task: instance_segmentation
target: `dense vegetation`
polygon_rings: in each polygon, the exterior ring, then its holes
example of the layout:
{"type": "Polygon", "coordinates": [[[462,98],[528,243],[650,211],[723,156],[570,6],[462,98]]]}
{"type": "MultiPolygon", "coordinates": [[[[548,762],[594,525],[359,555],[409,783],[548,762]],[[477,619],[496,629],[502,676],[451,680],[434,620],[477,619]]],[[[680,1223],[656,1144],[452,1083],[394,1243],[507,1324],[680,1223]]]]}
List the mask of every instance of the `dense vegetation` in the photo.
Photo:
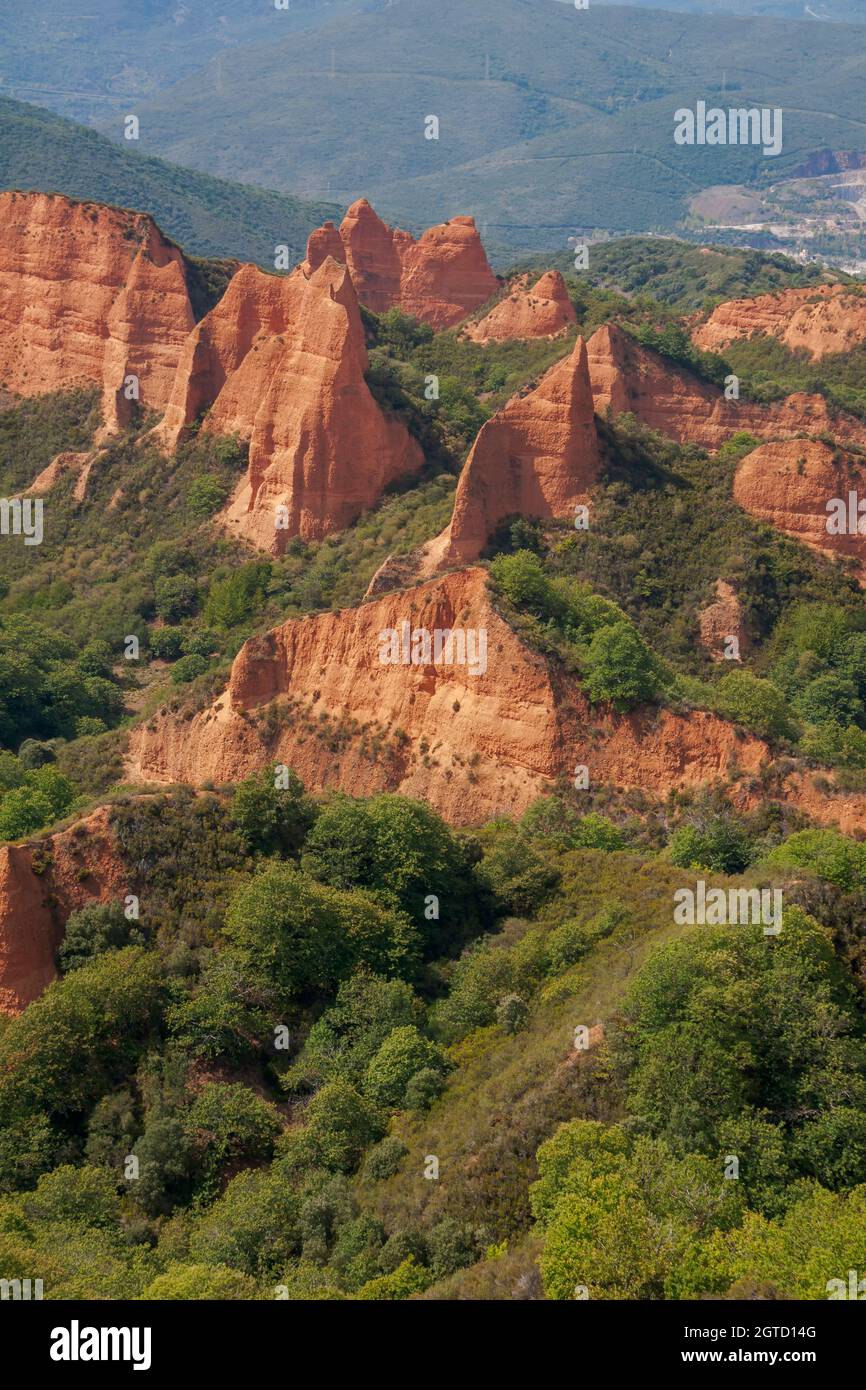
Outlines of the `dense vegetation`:
{"type": "MultiPolygon", "coordinates": [[[[792,905],[775,942],[754,927],[673,929],[670,898],[683,870],[624,849],[628,836],[603,817],[542,801],[517,825],[497,821],[472,834],[451,832],[426,806],[397,797],[310,799],[297,781],[281,789],[269,769],[225,795],[137,798],[114,807],[116,832],[141,894],[141,916],[130,923],[119,905],[90,906],[69,919],[57,983],[0,1033],[0,1255],[7,1278],[43,1269],[47,1297],[257,1298],[572,1297],[578,1284],[598,1298],[733,1297],[760,1286],[767,1296],[826,1297],[826,1282],[863,1259],[866,1049],[858,997],[866,978],[851,967],[850,940],[792,905]]],[[[826,831],[781,841],[744,822],[722,834],[720,814],[703,807],[703,829],[810,879],[865,892],[866,870],[826,831]]],[[[696,822],[696,808],[670,803],[666,815],[675,835],[696,822]]]]}
{"type": "MultiPolygon", "coordinates": [[[[100,454],[81,503],[67,478],[48,495],[42,545],[5,548],[0,607],[0,839],[20,839],[104,799],[136,914],[118,899],[74,911],[57,952],[58,979],[16,1019],[0,1018],[0,1274],[9,1279],[41,1271],[47,1297],[350,1300],[470,1298],[826,1298],[827,1282],[866,1262],[866,846],[775,802],[771,775],[748,811],[732,807],[722,785],[660,798],[614,787],[558,788],[522,816],[455,831],[423,804],[398,796],[313,796],[294,775],[270,766],[236,786],[143,795],[121,785],[124,728],[167,703],[184,715],[211,700],[243,639],[286,617],[357,602],[385,556],[414,549],[448,522],[456,477],[479,426],[505,398],[534,381],[572,342],[476,346],[393,313],[366,317],[372,390],[422,440],[428,464],[419,482],[395,490],[347,532],[316,543],[293,540],[282,558],[253,556],[211,524],[246,463],[242,445],[198,431],[172,460],[153,449],[141,419],[100,454]],[[673,894],[699,877],[726,888],[781,887],[786,911],[778,939],[753,926],[676,926],[673,894]]],[[[709,707],[767,737],[778,752],[833,768],[838,785],[861,786],[866,765],[866,626],[861,591],[847,570],[746,518],[730,499],[733,468],[755,441],[738,434],[713,457],[661,438],[626,416],[599,424],[605,465],[588,529],[508,518],[486,554],[494,604],[554,668],[577,674],[591,705],[709,707]],[[696,643],[697,618],[720,576],[737,584],[752,645],[738,670],[713,665],[696,643]]],[[[15,496],[60,449],[87,449],[98,422],[94,392],[75,391],[10,405],[0,413],[0,492],[15,496]]],[[[712,375],[715,362],[691,357],[673,309],[612,283],[570,282],[583,332],[613,315],[660,352],[712,375]]],[[[706,290],[688,257],[674,267],[670,301],[694,300],[706,290]]],[[[217,270],[203,268],[202,294],[219,293],[217,270]]]]}

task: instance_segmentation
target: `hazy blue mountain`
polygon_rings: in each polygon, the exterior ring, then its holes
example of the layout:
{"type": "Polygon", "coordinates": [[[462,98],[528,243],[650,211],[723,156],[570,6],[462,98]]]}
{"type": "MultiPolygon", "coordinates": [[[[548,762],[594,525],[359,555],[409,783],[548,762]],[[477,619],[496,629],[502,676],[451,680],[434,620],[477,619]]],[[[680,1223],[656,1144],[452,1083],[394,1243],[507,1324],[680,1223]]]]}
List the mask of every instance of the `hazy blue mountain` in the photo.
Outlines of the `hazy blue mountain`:
{"type": "Polygon", "coordinates": [[[213,56],[238,44],[268,41],[333,21],[341,16],[387,5],[387,0],[290,0],[288,9],[277,11],[273,0],[54,0],[48,5],[2,0],[0,7],[0,93],[43,104],[67,116],[88,120],[115,108],[123,110],[131,101],[157,92],[203,66],[213,56]]]}
{"type": "Polygon", "coordinates": [[[222,180],[120,147],[96,132],[35,106],[0,98],[0,188],[40,189],[150,211],[162,228],[193,254],[229,256],[271,262],[276,244],[286,243],[300,257],[309,231],[327,217],[339,215],[339,209],[325,203],[311,203],[279,193],[222,180]]]}
{"type": "MultiPolygon", "coordinates": [[[[487,225],[490,238],[517,246],[554,243],[578,226],[624,231],[671,228],[681,219],[691,197],[707,186],[775,180],[816,149],[866,149],[862,100],[866,63],[860,30],[839,25],[596,5],[584,12],[554,0],[420,0],[398,0],[390,7],[352,16],[279,42],[234,48],[153,100],[137,103],[142,148],[191,166],[312,197],[346,201],[365,193],[385,212],[415,227],[466,210],[487,225]],[[727,105],[763,105],[785,109],[782,156],[767,159],[756,146],[675,146],[673,112],[700,100],[727,105]],[[424,139],[428,114],[440,121],[439,140],[424,139]]],[[[115,117],[106,129],[119,136],[120,120],[115,117]]]]}

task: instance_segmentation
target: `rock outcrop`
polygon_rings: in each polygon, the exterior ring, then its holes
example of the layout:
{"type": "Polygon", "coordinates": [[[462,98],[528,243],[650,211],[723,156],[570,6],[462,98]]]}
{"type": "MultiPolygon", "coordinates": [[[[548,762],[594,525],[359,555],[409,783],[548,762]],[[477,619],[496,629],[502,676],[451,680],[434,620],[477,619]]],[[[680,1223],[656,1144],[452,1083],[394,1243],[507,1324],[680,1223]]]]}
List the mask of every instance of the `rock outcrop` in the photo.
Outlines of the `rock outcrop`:
{"type": "Polygon", "coordinates": [[[508,294],[480,319],[466,324],[462,332],[468,339],[482,344],[493,341],[522,340],[559,337],[576,323],[576,314],[563,277],[558,271],[548,271],[530,288],[528,275],[520,277],[508,294]]]}
{"type": "Polygon", "coordinates": [[[0,846],[0,1013],[17,1013],[38,997],[56,976],[54,957],[63,935],[63,928],[70,914],[92,901],[121,901],[127,892],[127,876],[113,841],[107,808],[101,807],[85,820],[65,830],[24,845],[0,846]]]}
{"type": "Polygon", "coordinates": [[[720,578],[716,581],[714,602],[707,606],[699,615],[700,643],[709,653],[714,661],[731,660],[739,661],[748,653],[751,643],[736,589],[728,582],[720,578]]]}
{"type": "Polygon", "coordinates": [[[338,231],[330,222],[312,233],[307,246],[307,270],[315,271],[329,255],[347,263],[360,302],[377,314],[395,307],[439,329],[454,326],[493,295],[499,284],[490,267],[472,217],[457,217],[425,231],[417,241],[408,232],[391,228],[380,219],[366,199],[360,199],[351,205],[338,231]]]}
{"type": "Polygon", "coordinates": [[[513,398],[480,429],[459,480],[451,522],[444,532],[427,546],[421,568],[426,572],[476,560],[501,521],[513,514],[533,518],[562,518],[574,515],[576,505],[587,502],[589,490],[597,480],[601,465],[588,369],[586,343],[579,337],[572,352],[547,371],[533,390],[513,398]]]}
{"type": "Polygon", "coordinates": [[[866,466],[855,457],[834,449],[823,442],[810,440],[791,440],[764,444],[742,459],[735,476],[733,491],[736,502],[752,515],[818,551],[855,560],[859,582],[866,580],[866,536],[856,529],[859,520],[866,531],[866,517],[857,513],[858,500],[866,501],[866,466]],[[849,494],[854,494],[853,513],[849,502],[849,494]],[[840,529],[837,520],[841,515],[844,529],[840,529]]]}
{"type": "Polygon", "coordinates": [[[129,421],[135,390],[145,410],[164,411],[182,347],[194,323],[182,253],[165,238],[149,216],[56,195],[10,192],[0,194],[0,384],[23,397],[84,384],[98,384],[102,392],[104,435],[129,421]]]}
{"type": "Polygon", "coordinates": [[[646,707],[623,716],[589,704],[576,681],[553,672],[514,632],[492,606],[484,569],[472,568],[440,576],[413,589],[389,593],[360,607],[288,622],[263,637],[249,640],[236,658],[227,690],[207,709],[186,720],[164,711],[132,733],[130,775],[149,782],[235,781],[275,760],[292,766],[311,789],[338,787],[359,796],[386,789],[425,799],[453,823],[476,823],[500,811],[519,812],[577,764],[587,764],[593,780],[657,791],[724,778],[733,767],[755,772],[767,754],[766,746],[705,711],[685,716],[646,707]],[[437,630],[456,634],[442,661],[425,649],[425,632],[433,642],[437,630]],[[480,633],[485,633],[484,660],[480,656],[480,633]],[[466,661],[458,660],[465,639],[466,661]]]}
{"type": "Polygon", "coordinates": [[[37,476],[27,490],[28,495],[43,495],[51,491],[62,478],[69,474],[75,475],[75,482],[73,492],[74,501],[82,502],[86,495],[88,481],[96,455],[94,452],[84,452],[64,451],[55,456],[52,460],[37,476]]]}
{"type": "Polygon", "coordinates": [[[718,306],[705,321],[694,326],[692,340],[703,350],[720,352],[734,341],[764,335],[775,337],[791,350],[805,350],[813,360],[848,351],[866,339],[866,295],[854,292],[842,283],[787,290],[746,299],[728,301],[718,306]]]}
{"type": "Polygon", "coordinates": [[[358,302],[346,267],[329,257],[312,272],[300,266],[288,277],[273,277],[248,264],[235,275],[220,303],[195,327],[184,347],[165,417],[156,434],[165,446],[173,449],[185,430],[203,411],[205,431],[237,435],[249,443],[248,470],[221,518],[227,530],[262,550],[279,553],[290,537],[319,538],[348,526],[393,481],[422,467],[423,453],[400,420],[383,414],[363,378],[368,362],[358,302]]]}
{"type": "Polygon", "coordinates": [[[640,344],[616,324],[608,323],[599,328],[588,341],[588,361],[596,414],[631,412],[644,424],[682,443],[694,443],[714,452],[736,431],[746,430],[760,438],[826,433],[845,441],[866,444],[866,424],[853,416],[831,413],[823,396],[796,393],[782,401],[763,405],[743,398],[727,400],[723,391],[640,344]]]}

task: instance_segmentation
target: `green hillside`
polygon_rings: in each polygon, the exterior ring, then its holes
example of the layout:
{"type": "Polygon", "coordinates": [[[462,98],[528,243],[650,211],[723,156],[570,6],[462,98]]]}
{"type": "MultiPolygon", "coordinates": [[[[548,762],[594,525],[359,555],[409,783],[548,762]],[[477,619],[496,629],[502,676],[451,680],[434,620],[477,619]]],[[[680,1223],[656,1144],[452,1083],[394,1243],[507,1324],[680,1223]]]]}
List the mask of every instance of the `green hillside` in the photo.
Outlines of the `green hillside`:
{"type": "MultiPolygon", "coordinates": [[[[270,187],[345,201],[365,193],[385,212],[417,227],[463,211],[475,214],[494,241],[517,246],[554,245],[578,228],[602,227],[623,232],[670,228],[684,215],[687,199],[702,187],[775,178],[815,148],[860,148],[866,139],[861,97],[866,61],[858,30],[740,17],[673,14],[659,10],[599,6],[584,13],[546,0],[443,0],[431,26],[425,0],[402,0],[386,10],[349,18],[283,43],[239,47],[167,91],[137,105],[144,149],[228,177],[248,177],[270,187]],[[756,146],[675,146],[672,115],[678,107],[728,98],[731,104],[780,106],[785,109],[783,154],[767,160],[756,146]],[[424,120],[431,113],[440,119],[440,139],[424,139],[424,120]]],[[[104,128],[119,135],[116,120],[104,128]]]]}
{"type": "Polygon", "coordinates": [[[150,212],[164,231],[184,245],[185,250],[194,255],[231,257],[272,264],[276,244],[288,244],[294,256],[302,257],[309,232],[327,218],[340,217],[340,208],[217,178],[120,147],[93,130],[71,122],[39,107],[0,97],[0,188],[50,191],[150,212]]]}
{"type": "Polygon", "coordinates": [[[337,16],[384,5],[387,0],[294,0],[279,12],[272,0],[235,0],[219,6],[207,0],[134,0],[53,0],[50,12],[42,21],[30,6],[4,5],[0,20],[0,87],[4,94],[45,105],[70,118],[88,121],[109,110],[128,111],[130,102],[157,92],[198,69],[210,58],[243,43],[267,42],[333,21],[337,16]]]}
{"type": "MultiPolygon", "coordinates": [[[[169,704],[182,721],[214,698],[243,639],[289,617],[357,603],[386,554],[413,549],[447,524],[460,465],[483,419],[570,347],[572,339],[479,346],[392,313],[366,316],[371,388],[422,440],[429,466],[338,536],[291,543],[282,557],[253,556],[210,523],[247,462],[238,443],[200,431],[171,458],[156,450],[140,418],[101,453],[80,502],[68,477],[52,490],[42,545],[6,551],[0,594],[0,840],[31,839],[38,873],[55,853],[42,834],[104,802],[137,919],[118,902],[92,903],[71,915],[56,956],[59,978],[16,1019],[0,1016],[0,1271],[8,1279],[39,1269],[47,1299],[344,1300],[571,1300],[581,1284],[593,1299],[826,1298],[827,1280],[866,1263],[866,845],[809,823],[756,776],[748,809],[731,806],[725,784],[664,796],[600,784],[579,792],[567,780],[520,817],[454,831],[426,806],[399,796],[314,796],[268,767],[237,785],[149,792],[123,782],[127,728],[169,704]],[[760,923],[687,926],[674,919],[675,895],[700,879],[726,891],[772,886],[783,893],[782,933],[769,939],[760,923]],[[135,668],[118,657],[130,632],[141,639],[135,668]],[[423,396],[429,371],[440,375],[439,401],[423,396]]],[[[730,496],[733,467],[755,441],[738,434],[715,455],[667,441],[625,416],[599,424],[604,461],[590,534],[520,518],[492,538],[488,573],[495,607],[561,678],[580,679],[590,703],[712,709],[771,740],[783,767],[835,764],[824,785],[862,789],[866,775],[866,620],[861,589],[845,568],[745,516],[730,496]],[[721,575],[737,583],[753,645],[740,670],[726,672],[697,647],[697,618],[721,575]]],[[[599,284],[569,279],[583,333],[612,316],[671,356],[688,351],[672,305],[691,304],[709,288],[693,248],[642,239],[608,246],[599,284]]],[[[14,495],[59,451],[87,449],[99,420],[97,391],[75,390],[21,402],[0,411],[0,491],[14,495]]],[[[304,736],[378,760],[383,742],[337,715],[315,721],[300,712],[304,736]]],[[[784,261],[725,253],[721,284],[787,283],[784,261]]],[[[792,363],[751,346],[768,379],[792,363]]],[[[725,366],[706,354],[692,364],[712,372],[725,366]]]]}
{"type": "Polygon", "coordinates": [[[703,308],[710,300],[725,300],[818,283],[825,279],[848,279],[837,272],[825,272],[815,264],[803,265],[783,255],[729,247],[699,246],[672,238],[624,237],[591,244],[588,269],[575,273],[573,253],[567,251],[525,258],[510,269],[515,273],[525,270],[554,268],[596,288],[616,290],[627,295],[648,294],[682,314],[703,308]]]}
{"type": "MultiPolygon", "coordinates": [[[[633,0],[637,5],[696,14],[718,15],[723,14],[816,22],[866,23],[866,13],[861,0],[815,0],[811,5],[802,0],[663,0],[633,0]]],[[[608,4],[611,0],[595,0],[599,4],[608,4]]],[[[571,3],[571,0],[560,0],[560,3],[571,3]]]]}

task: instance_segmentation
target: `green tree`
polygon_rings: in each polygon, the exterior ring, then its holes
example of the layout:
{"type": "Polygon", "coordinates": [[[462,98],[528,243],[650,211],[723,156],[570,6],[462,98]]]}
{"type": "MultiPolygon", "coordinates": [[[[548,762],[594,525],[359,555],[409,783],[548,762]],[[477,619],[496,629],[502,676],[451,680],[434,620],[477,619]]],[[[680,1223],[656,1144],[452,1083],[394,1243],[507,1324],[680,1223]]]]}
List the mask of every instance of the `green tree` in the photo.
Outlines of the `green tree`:
{"type": "Polygon", "coordinates": [[[128,920],[120,903],[105,904],[91,903],[75,912],[68,918],[63,939],[57,953],[57,964],[61,974],[67,974],[108,951],[123,949],[130,945],[145,945],[146,935],[137,922],[128,920]]]}
{"type": "Polygon", "coordinates": [[[363,891],[347,892],[318,883],[288,865],[270,863],[235,892],[226,915],[226,934],[249,963],[251,974],[259,974],[287,995],[330,988],[359,964],[386,975],[411,972],[418,940],[417,932],[402,914],[385,908],[363,891]]]}
{"type": "Polygon", "coordinates": [[[250,1276],[237,1269],[231,1269],[224,1265],[175,1263],[170,1265],[164,1273],[157,1276],[141,1295],[146,1300],[174,1300],[187,1302],[204,1300],[223,1301],[253,1300],[260,1297],[257,1284],[250,1276]]]}
{"type": "Polygon", "coordinates": [[[323,809],[307,839],[301,861],[303,869],[321,881],[340,888],[367,888],[406,914],[424,936],[428,954],[440,955],[478,928],[477,887],[472,870],[475,853],[471,844],[461,839],[426,804],[397,795],[385,794],[363,801],[337,796],[323,809]]]}
{"type": "Polygon", "coordinates": [[[234,570],[223,578],[214,579],[211,583],[204,611],[205,621],[218,627],[230,628],[248,620],[264,602],[272,568],[269,561],[253,561],[234,570]]]}
{"type": "Polygon", "coordinates": [[[367,1067],[364,1092],[378,1105],[388,1108],[400,1108],[405,1102],[407,1086],[415,1074],[423,1070],[431,1069],[444,1077],[449,1065],[445,1052],[440,1046],[426,1038],[412,1024],[394,1029],[385,1040],[367,1067]]]}
{"type": "Polygon", "coordinates": [[[745,669],[730,672],[721,679],[716,689],[715,708],[726,718],[745,725],[761,736],[766,738],[791,737],[794,731],[783,692],[769,680],[761,679],[745,669]]]}
{"type": "Polygon", "coordinates": [[[610,701],[617,710],[627,710],[636,704],[656,699],[661,689],[661,674],[659,664],[635,629],[626,620],[613,625],[599,628],[592,637],[586,654],[584,688],[591,701],[610,701]]]}
{"type": "Polygon", "coordinates": [[[306,796],[303,784],[293,772],[279,773],[274,764],[236,785],[232,799],[231,816],[240,836],[249,851],[267,854],[279,853],[294,856],[298,854],[315,820],[316,812],[314,803],[306,796]]]}
{"type": "Polygon", "coordinates": [[[161,1016],[165,996],[160,962],[155,956],[135,947],[102,956],[57,982],[8,1025],[0,1036],[0,1124],[31,1113],[52,1113],[60,1120],[81,1114],[128,1075],[161,1016]]]}

